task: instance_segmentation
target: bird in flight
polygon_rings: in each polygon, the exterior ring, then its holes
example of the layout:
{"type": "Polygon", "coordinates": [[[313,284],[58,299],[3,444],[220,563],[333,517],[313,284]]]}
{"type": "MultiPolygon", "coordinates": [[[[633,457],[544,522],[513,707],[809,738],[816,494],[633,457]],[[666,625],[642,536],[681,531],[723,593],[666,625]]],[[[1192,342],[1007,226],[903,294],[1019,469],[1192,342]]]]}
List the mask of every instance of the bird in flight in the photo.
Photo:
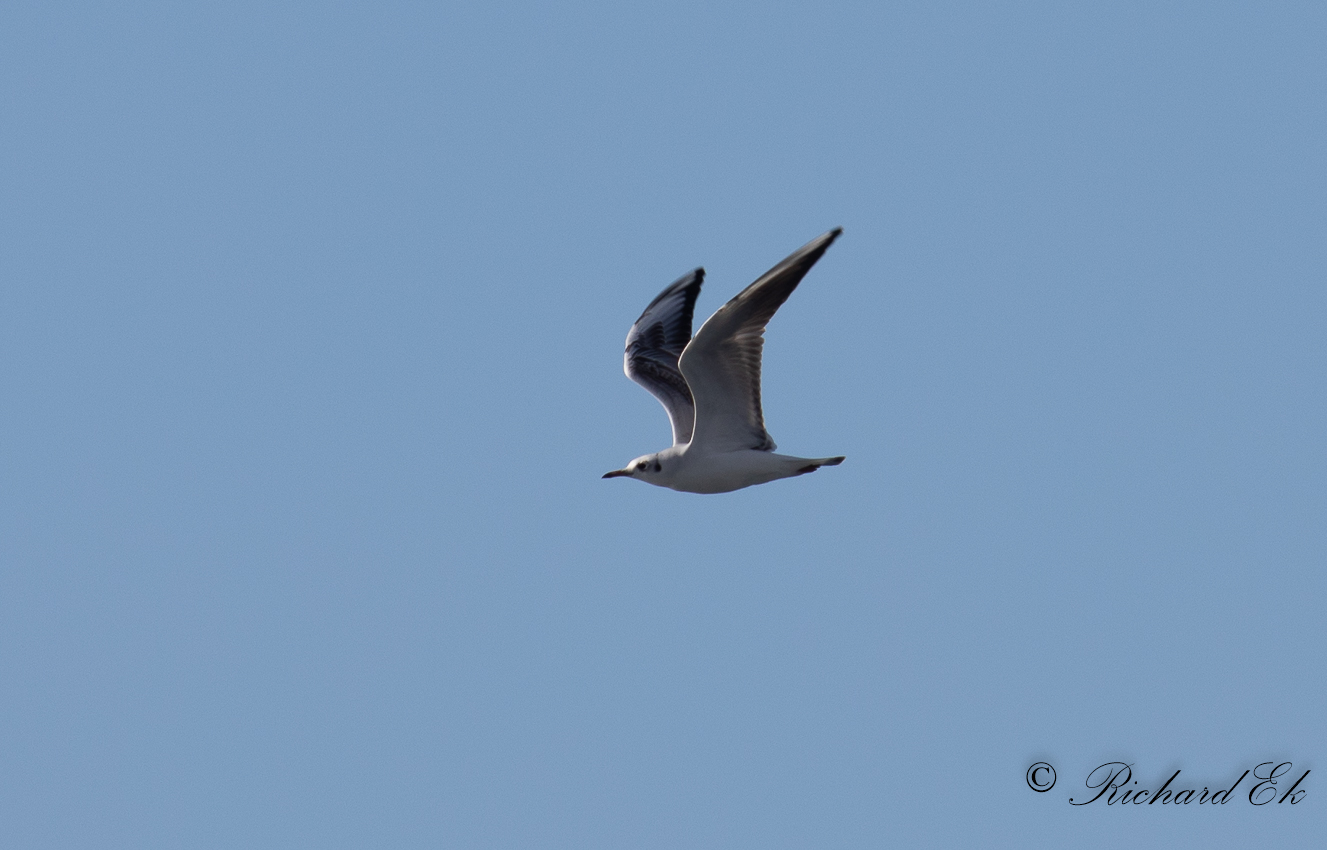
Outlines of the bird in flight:
{"type": "Polygon", "coordinates": [[[638,458],[623,468],[606,473],[603,478],[628,477],[680,491],[706,494],[727,492],[840,464],[845,457],[804,458],[774,453],[776,445],[764,426],[760,388],[763,333],[769,320],[842,231],[839,227],[814,239],[764,274],[712,315],[692,338],[693,308],[705,275],[701,267],[678,279],[655,298],[635,322],[626,338],[625,373],[662,402],[672,424],[673,446],[638,458]]]}

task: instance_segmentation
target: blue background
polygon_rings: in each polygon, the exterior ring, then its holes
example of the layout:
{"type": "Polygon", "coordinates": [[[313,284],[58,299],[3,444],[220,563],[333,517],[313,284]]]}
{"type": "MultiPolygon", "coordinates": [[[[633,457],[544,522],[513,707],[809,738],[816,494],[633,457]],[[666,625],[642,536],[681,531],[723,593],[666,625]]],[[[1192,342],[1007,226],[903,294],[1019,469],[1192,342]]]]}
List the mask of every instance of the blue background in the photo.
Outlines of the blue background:
{"type": "Polygon", "coordinates": [[[925,4],[6,4],[0,15],[0,394],[0,843],[12,847],[353,847],[596,848],[1309,846],[1327,831],[1323,551],[1327,550],[1327,12],[1321,3],[925,4]],[[780,258],[836,224],[846,231],[770,325],[765,363],[765,419],[784,452],[849,457],[840,467],[723,496],[686,495],[599,475],[669,443],[664,411],[620,372],[627,327],[662,286],[698,264],[709,270],[697,322],[780,258]],[[1311,769],[1300,805],[1249,806],[1246,783],[1223,807],[1070,807],[1091,768],[1127,760],[1143,786],[1223,786],[1268,759],[1311,769]],[[1057,765],[1059,785],[1036,795],[1023,774],[1038,759],[1057,765]]]}

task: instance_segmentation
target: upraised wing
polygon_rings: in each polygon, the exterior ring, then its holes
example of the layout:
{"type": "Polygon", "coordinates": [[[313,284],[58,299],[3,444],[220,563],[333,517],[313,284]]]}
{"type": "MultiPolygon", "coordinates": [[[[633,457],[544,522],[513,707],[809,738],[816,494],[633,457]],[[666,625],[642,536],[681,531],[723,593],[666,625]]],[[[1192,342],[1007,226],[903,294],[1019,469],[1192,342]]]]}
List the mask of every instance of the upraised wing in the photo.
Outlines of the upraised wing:
{"type": "Polygon", "coordinates": [[[679,370],[679,358],[690,340],[694,306],[704,278],[704,268],[697,268],[670,285],[653,300],[633,325],[627,337],[624,365],[626,375],[647,390],[660,401],[667,412],[672,426],[674,445],[688,443],[692,437],[695,409],[688,383],[679,370]]]}
{"type": "Polygon", "coordinates": [[[773,451],[776,447],[763,422],[760,391],[763,333],[769,320],[842,231],[838,227],[803,246],[733,298],[705,322],[680,359],[679,368],[690,389],[696,415],[691,446],[724,451],[747,449],[773,451]]]}

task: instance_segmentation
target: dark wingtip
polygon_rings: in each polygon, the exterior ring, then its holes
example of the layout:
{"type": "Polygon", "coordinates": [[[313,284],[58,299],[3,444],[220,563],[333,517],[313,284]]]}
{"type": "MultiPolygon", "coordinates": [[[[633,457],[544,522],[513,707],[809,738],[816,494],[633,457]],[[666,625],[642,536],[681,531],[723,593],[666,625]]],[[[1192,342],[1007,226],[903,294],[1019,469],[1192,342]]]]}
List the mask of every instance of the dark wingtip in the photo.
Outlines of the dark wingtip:
{"type": "Polygon", "coordinates": [[[838,456],[829,459],[822,465],[829,466],[836,466],[842,463],[846,458],[846,456],[838,456]]]}
{"type": "Polygon", "coordinates": [[[841,227],[836,227],[804,246],[803,250],[812,244],[816,246],[804,258],[807,270],[816,263],[819,259],[844,231],[841,227]]]}

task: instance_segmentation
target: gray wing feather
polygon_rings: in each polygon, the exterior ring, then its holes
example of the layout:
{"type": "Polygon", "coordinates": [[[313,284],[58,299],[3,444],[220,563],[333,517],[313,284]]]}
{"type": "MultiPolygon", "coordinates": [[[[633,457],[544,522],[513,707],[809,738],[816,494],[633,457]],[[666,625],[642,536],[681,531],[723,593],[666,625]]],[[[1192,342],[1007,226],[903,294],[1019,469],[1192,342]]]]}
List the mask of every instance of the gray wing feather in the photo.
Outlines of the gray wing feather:
{"type": "Polygon", "coordinates": [[[801,247],[738,294],[706,321],[679,359],[679,369],[690,389],[696,413],[692,445],[728,451],[744,448],[771,451],[777,447],[764,426],[760,392],[763,334],[768,321],[841,232],[839,227],[801,247]]]}
{"type": "Polygon", "coordinates": [[[679,359],[690,340],[694,305],[704,279],[704,268],[699,268],[676,280],[654,299],[633,325],[627,337],[624,364],[625,374],[656,397],[667,411],[672,428],[675,446],[691,440],[695,415],[692,395],[687,381],[679,369],[679,359]]]}

